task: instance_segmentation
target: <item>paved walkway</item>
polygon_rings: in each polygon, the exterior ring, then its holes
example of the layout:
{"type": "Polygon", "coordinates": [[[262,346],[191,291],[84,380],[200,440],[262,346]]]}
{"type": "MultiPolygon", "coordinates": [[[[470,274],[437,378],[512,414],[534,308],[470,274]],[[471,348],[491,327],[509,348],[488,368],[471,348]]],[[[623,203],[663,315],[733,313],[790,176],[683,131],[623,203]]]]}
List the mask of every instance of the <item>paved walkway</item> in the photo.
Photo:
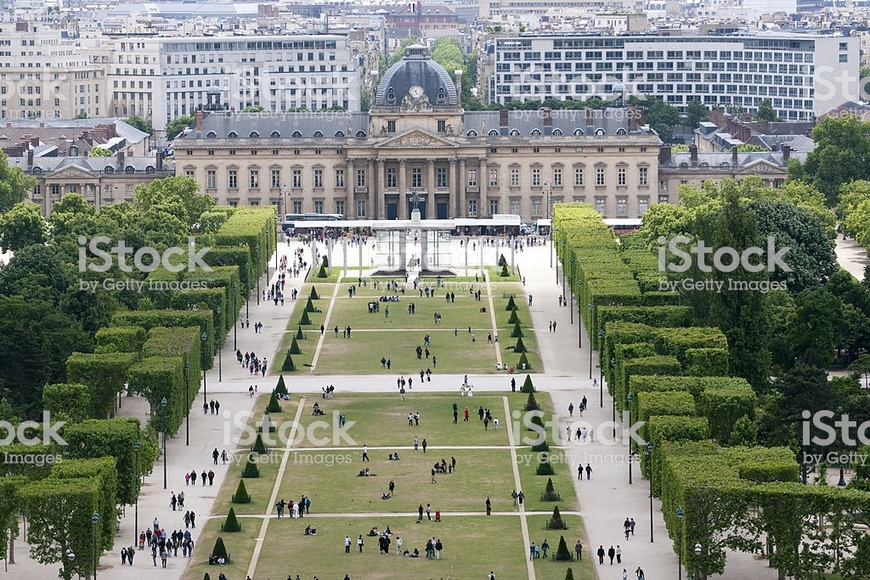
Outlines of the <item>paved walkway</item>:
{"type": "MultiPolygon", "coordinates": [[[[574,481],[589,540],[586,550],[590,555],[600,546],[623,545],[624,565],[631,572],[640,565],[650,580],[676,577],[677,560],[655,501],[652,526],[655,542],[650,544],[648,484],[635,469],[632,486],[627,483],[626,447],[605,445],[597,435],[594,443],[581,444],[564,442],[572,469],[580,462],[593,464],[592,480],[574,481]],[[622,534],[622,520],[632,516],[637,523],[636,536],[625,542],[622,534]]],[[[594,352],[590,362],[588,339],[582,335],[583,348],[578,348],[578,318],[571,326],[569,307],[558,307],[557,272],[549,267],[549,247],[533,247],[514,255],[526,282],[526,292],[533,296],[531,311],[546,373],[533,375],[536,388],[550,393],[559,416],[560,430],[579,417],[567,418],[568,402],[576,404],[586,394],[590,408],[583,419],[590,422],[599,436],[604,431],[598,426],[611,418],[611,399],[605,394],[599,407],[599,390],[593,387],[591,376],[597,378],[597,361],[594,352]],[[557,332],[542,331],[550,321],[557,321],[557,332]]],[[[169,486],[164,492],[161,461],[146,479],[138,506],[138,528],[143,531],[156,516],[166,529],[183,529],[182,512],[171,512],[168,492],[185,490],[186,508],[193,509],[201,522],[208,517],[227,466],[213,466],[211,455],[213,448],[233,450],[232,439],[239,429],[221,417],[193,412],[190,418],[190,446],[185,445],[184,428],[168,442],[166,464],[169,486]],[[192,470],[213,469],[217,474],[216,487],[184,487],[183,473],[192,470]]],[[[262,393],[272,389],[276,377],[254,377],[235,362],[231,333],[220,359],[227,359],[227,367],[208,372],[208,398],[220,400],[222,412],[232,414],[252,408],[253,401],[247,394],[249,385],[257,385],[262,393]]],[[[115,550],[102,556],[98,577],[111,580],[182,579],[188,560],[171,557],[167,569],[155,571],[143,552],[138,552],[134,567],[120,567],[119,548],[135,542],[135,509],[128,508],[122,519],[115,550]]],[[[286,327],[292,302],[283,307],[264,302],[258,306],[254,298],[242,312],[242,319],[264,323],[261,332],[255,334],[252,327],[238,328],[238,349],[264,354],[272,361],[286,327]]],[[[321,386],[334,383],[340,391],[383,392],[385,383],[382,376],[315,376],[302,374],[293,376],[287,386],[295,393],[320,394],[321,386]]],[[[56,577],[57,567],[45,567],[29,560],[23,538],[16,542],[16,564],[0,571],[0,579],[39,580],[56,577]]],[[[725,579],[772,579],[777,575],[763,562],[741,554],[729,554],[725,579]]],[[[477,391],[508,392],[511,378],[506,374],[468,376],[477,391]]],[[[458,391],[463,375],[433,375],[431,383],[426,382],[425,391],[458,391]]],[[[122,414],[145,416],[145,402],[135,397],[123,399],[122,414]]],[[[365,248],[348,248],[351,273],[361,252],[363,264],[370,263],[371,243],[365,248]]],[[[600,580],[621,578],[621,570],[608,566],[597,567],[600,580]]],[[[297,244],[279,244],[279,254],[292,257],[297,244]]],[[[344,253],[339,247],[333,251],[334,267],[344,267],[339,262],[344,253]]],[[[286,292],[301,285],[302,278],[288,278],[286,292]]],[[[310,259],[311,250],[306,249],[305,258],[310,259]]],[[[519,315],[528,307],[522,304],[519,315]]],[[[261,280],[261,289],[269,286],[261,280]]]]}

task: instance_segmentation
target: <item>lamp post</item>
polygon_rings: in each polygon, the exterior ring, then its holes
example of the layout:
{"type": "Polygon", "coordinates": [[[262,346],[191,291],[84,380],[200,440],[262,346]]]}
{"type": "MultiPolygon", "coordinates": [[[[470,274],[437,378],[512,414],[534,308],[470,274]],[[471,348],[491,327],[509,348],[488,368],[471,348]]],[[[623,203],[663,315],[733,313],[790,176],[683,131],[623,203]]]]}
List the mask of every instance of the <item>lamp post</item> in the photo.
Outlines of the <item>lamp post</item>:
{"type": "MultiPolygon", "coordinates": [[[[558,228],[553,228],[551,224],[551,257],[552,259],[553,248],[555,245],[554,232],[558,232],[558,228]]],[[[558,255],[557,257],[555,271],[555,282],[558,286],[559,273],[558,275],[558,255]]]]}
{"type": "MultiPolygon", "coordinates": [[[[205,405],[207,402],[207,370],[204,365],[203,369],[203,390],[204,396],[203,401],[205,405]]],[[[203,353],[207,345],[207,340],[208,336],[206,332],[202,332],[201,336],[202,343],[203,353]]]]}
{"type": "MultiPolygon", "coordinates": [[[[249,288],[246,294],[246,320],[249,321],[249,298],[250,290],[249,288]]],[[[247,274],[247,281],[250,285],[250,262],[246,262],[245,266],[247,274]]]]}
{"type": "MultiPolygon", "coordinates": [[[[588,377],[591,381],[592,377],[592,357],[595,344],[590,345],[589,354],[589,375],[588,377]]],[[[588,306],[591,316],[591,320],[594,320],[594,311],[596,307],[591,302],[588,306]]]]}
{"type": "Polygon", "coordinates": [[[189,425],[190,411],[191,401],[189,397],[189,376],[190,362],[185,360],[184,370],[185,368],[185,394],[186,416],[186,446],[189,446],[189,425]]]}
{"type": "MultiPolygon", "coordinates": [[[[68,564],[64,564],[72,567],[75,559],[75,555],[71,548],[67,548],[65,554],[66,560],[68,564]]],[[[70,580],[72,575],[72,570],[66,571],[65,569],[64,576],[67,580],[70,580]]]]}
{"type": "Polygon", "coordinates": [[[577,302],[578,304],[578,348],[582,348],[582,317],[580,313],[580,303],[581,297],[579,294],[582,289],[583,280],[577,280],[578,292],[577,302]]]}
{"type": "MultiPolygon", "coordinates": [[[[566,248],[566,240],[563,239],[561,244],[562,250],[560,256],[560,260],[564,259],[566,248]]],[[[564,264],[562,264],[562,293],[564,294],[565,290],[565,277],[564,264]]],[[[557,261],[557,272],[559,264],[557,261]]],[[[563,297],[564,300],[564,295],[563,297]]]]}
{"type": "Polygon", "coordinates": [[[676,514],[678,518],[679,524],[677,532],[678,548],[678,580],[682,580],[682,521],[684,516],[684,512],[681,507],[677,507],[676,514]]]}
{"type": "MultiPolygon", "coordinates": [[[[278,250],[277,252],[278,244],[278,234],[277,230],[280,228],[276,228],[276,235],[275,258],[275,272],[277,276],[279,267],[278,262],[278,250]]],[[[280,219],[281,211],[281,206],[282,200],[279,196],[277,206],[278,206],[278,210],[277,214],[280,219]]]]}
{"type": "Polygon", "coordinates": [[[844,475],[844,467],[841,465],[839,468],[839,480],[837,484],[838,486],[842,487],[846,486],[846,483],[844,475]]]}
{"type": "MultiPolygon", "coordinates": [[[[257,303],[259,306],[260,302],[260,275],[258,271],[257,273],[257,303]]],[[[258,243],[255,247],[255,251],[259,262],[259,256],[260,246],[258,243]]]]}
{"type": "MultiPolygon", "coordinates": [[[[217,352],[218,350],[219,368],[219,382],[222,382],[222,350],[221,346],[217,344],[217,339],[215,345],[217,352]]],[[[219,304],[216,309],[219,316],[218,317],[219,320],[222,320],[220,315],[222,310],[221,306],[219,304]]],[[[216,339],[221,336],[222,336],[221,332],[216,333],[216,339]]]]}
{"type": "MultiPolygon", "coordinates": [[[[629,445],[628,462],[628,466],[629,484],[632,485],[632,457],[631,440],[629,436],[628,447],[629,445]]],[[[628,408],[628,414],[627,416],[629,429],[631,426],[631,403],[633,399],[632,395],[629,393],[627,396],[628,408]]]]}
{"type": "Polygon", "coordinates": [[[135,505],[134,528],[134,546],[138,546],[138,504],[141,487],[141,482],[139,472],[139,459],[140,443],[138,440],[134,443],[133,447],[136,457],[136,496],[135,505]]]}
{"type": "Polygon", "coordinates": [[[163,432],[163,460],[164,482],[164,489],[167,489],[167,471],[166,448],[166,437],[167,431],[166,418],[165,414],[166,412],[167,400],[165,397],[160,401],[161,409],[163,432]]]}
{"type": "Polygon", "coordinates": [[[97,574],[97,526],[100,517],[98,513],[94,512],[91,518],[92,523],[93,535],[93,558],[94,576],[94,580],[96,580],[97,574]]]}
{"type": "Polygon", "coordinates": [[[654,541],[653,512],[653,476],[654,472],[653,463],[653,456],[654,446],[652,442],[647,442],[647,450],[649,458],[649,465],[648,463],[650,488],[649,494],[650,504],[650,540],[652,544],[654,541]]]}
{"type": "Polygon", "coordinates": [[[238,288],[238,283],[234,282],[233,285],[233,308],[232,312],[235,318],[234,325],[234,353],[237,349],[237,333],[238,319],[239,317],[236,305],[236,300],[238,288]]]}
{"type": "Polygon", "coordinates": [[[570,322],[573,326],[574,319],[573,312],[573,303],[574,293],[573,289],[574,273],[574,264],[575,260],[572,256],[569,261],[571,265],[571,274],[569,278],[571,286],[569,291],[570,297],[570,322]]]}
{"type": "Polygon", "coordinates": [[[694,553],[696,557],[695,568],[695,572],[694,576],[695,580],[700,580],[700,557],[702,553],[702,547],[700,543],[696,543],[694,549],[694,553]]]}

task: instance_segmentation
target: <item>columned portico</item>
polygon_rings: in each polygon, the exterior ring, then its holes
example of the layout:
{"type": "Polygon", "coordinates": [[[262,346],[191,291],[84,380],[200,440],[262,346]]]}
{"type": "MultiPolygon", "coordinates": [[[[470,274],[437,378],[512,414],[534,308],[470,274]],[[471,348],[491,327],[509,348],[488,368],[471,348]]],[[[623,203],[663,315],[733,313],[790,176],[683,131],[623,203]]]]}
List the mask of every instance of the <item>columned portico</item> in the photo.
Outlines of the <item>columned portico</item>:
{"type": "Polygon", "coordinates": [[[374,214],[377,219],[386,219],[385,210],[385,168],[384,170],[385,160],[379,158],[377,161],[377,179],[373,186],[375,187],[377,203],[374,214]]]}

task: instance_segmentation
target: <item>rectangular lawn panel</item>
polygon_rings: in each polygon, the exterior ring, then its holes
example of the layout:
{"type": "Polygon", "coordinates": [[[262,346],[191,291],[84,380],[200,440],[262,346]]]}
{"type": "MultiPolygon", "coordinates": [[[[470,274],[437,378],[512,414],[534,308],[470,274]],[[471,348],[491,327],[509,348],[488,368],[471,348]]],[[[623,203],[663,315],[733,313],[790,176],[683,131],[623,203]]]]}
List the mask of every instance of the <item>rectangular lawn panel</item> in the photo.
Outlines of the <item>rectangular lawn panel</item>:
{"type": "MultiPolygon", "coordinates": [[[[221,532],[220,527],[226,515],[209,519],[198,538],[193,529],[196,544],[192,561],[184,577],[191,580],[201,580],[207,572],[213,580],[217,580],[218,576],[222,571],[229,579],[244,578],[250,563],[257,537],[260,529],[261,519],[257,518],[239,517],[243,529],[239,532],[231,533],[221,532]],[[208,565],[208,560],[218,536],[221,536],[231,561],[225,566],[214,566],[208,565]]],[[[143,558],[146,554],[140,552],[139,559],[143,558]]],[[[151,561],[147,559],[149,567],[151,561]]]]}
{"type": "MultiPolygon", "coordinates": [[[[568,530],[546,530],[546,523],[550,520],[550,516],[533,515],[528,518],[530,539],[538,546],[546,539],[550,547],[547,561],[542,558],[534,560],[535,573],[538,580],[564,580],[568,568],[572,569],[575,580],[596,580],[593,562],[595,549],[591,551],[580,516],[562,515],[562,519],[568,526],[568,530]],[[550,557],[557,552],[560,536],[564,536],[568,548],[573,557],[575,543],[579,539],[583,546],[582,561],[556,562],[550,557]]],[[[612,579],[621,578],[621,567],[618,571],[615,564],[612,579]]],[[[638,564],[630,568],[627,564],[622,566],[628,569],[631,578],[638,564]]]]}

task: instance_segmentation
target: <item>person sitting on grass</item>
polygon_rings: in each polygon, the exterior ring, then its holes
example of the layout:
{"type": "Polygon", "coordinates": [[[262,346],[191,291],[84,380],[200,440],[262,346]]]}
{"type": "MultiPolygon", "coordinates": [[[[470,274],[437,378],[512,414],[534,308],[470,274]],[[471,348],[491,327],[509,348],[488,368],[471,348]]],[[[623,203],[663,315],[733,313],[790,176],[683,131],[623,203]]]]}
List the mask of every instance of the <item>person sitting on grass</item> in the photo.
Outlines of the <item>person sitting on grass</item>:
{"type": "Polygon", "coordinates": [[[370,531],[368,534],[369,537],[376,537],[380,535],[377,526],[374,526],[370,531]]]}
{"type": "Polygon", "coordinates": [[[382,499],[384,500],[391,499],[391,495],[389,492],[385,492],[383,493],[382,494],[382,499]]]}
{"type": "Polygon", "coordinates": [[[419,551],[416,547],[413,551],[413,553],[408,551],[404,551],[403,556],[408,557],[415,558],[419,558],[419,551]]]}
{"type": "Polygon", "coordinates": [[[304,531],[304,535],[309,535],[313,536],[317,535],[317,533],[316,528],[312,527],[311,525],[307,525],[304,531]]]}

